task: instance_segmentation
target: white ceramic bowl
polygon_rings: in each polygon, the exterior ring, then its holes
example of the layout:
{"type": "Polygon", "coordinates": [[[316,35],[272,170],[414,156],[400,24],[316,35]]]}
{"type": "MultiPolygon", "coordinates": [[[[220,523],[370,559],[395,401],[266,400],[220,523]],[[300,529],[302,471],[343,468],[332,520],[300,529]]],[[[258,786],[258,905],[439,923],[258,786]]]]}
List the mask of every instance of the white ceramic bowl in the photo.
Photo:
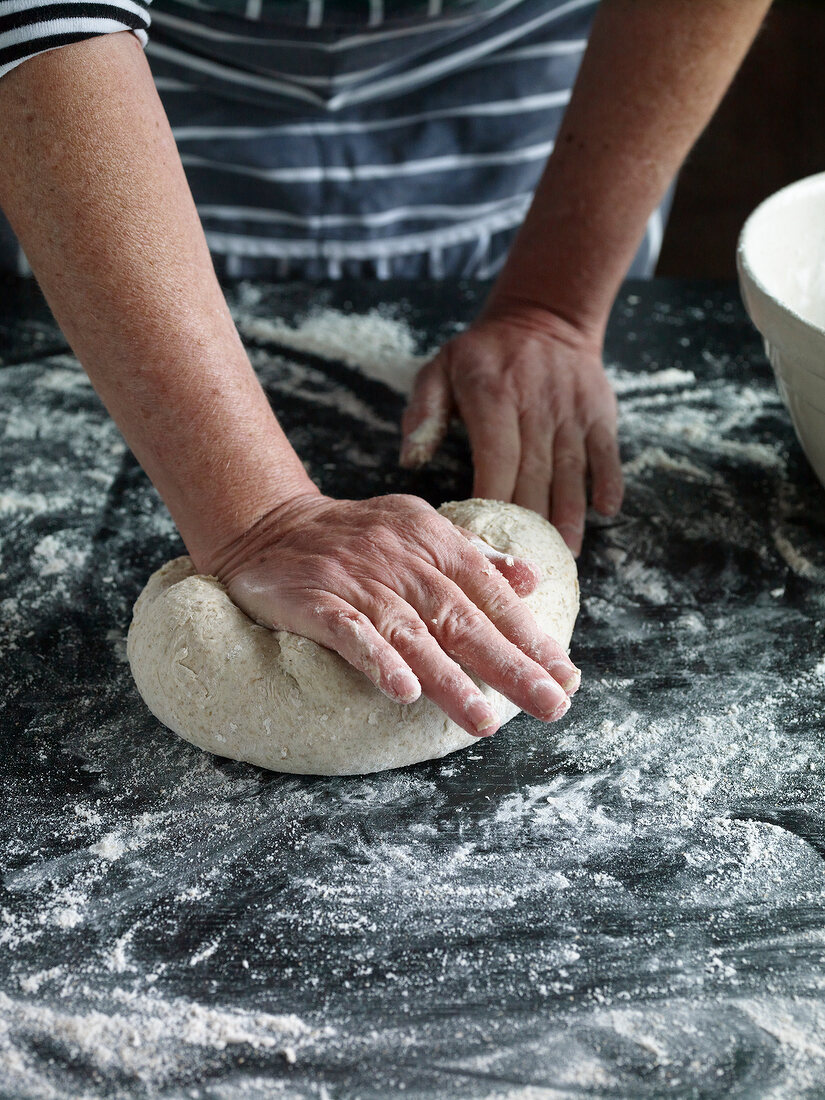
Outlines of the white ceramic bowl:
{"type": "Polygon", "coordinates": [[[781,393],[791,415],[800,442],[819,479],[825,484],[825,172],[796,182],[771,196],[752,213],[740,234],[737,262],[741,291],[749,315],[760,332],[781,393]]]}

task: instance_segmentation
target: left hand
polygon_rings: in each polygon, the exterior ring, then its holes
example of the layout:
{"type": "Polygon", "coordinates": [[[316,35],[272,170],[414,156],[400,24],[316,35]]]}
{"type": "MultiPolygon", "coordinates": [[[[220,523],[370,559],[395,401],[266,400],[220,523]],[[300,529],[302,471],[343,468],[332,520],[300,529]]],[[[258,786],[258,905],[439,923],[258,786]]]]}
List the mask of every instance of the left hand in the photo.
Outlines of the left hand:
{"type": "Polygon", "coordinates": [[[589,336],[562,318],[532,303],[513,301],[490,303],[473,326],[452,340],[419,372],[403,422],[402,465],[413,468],[432,459],[445,434],[451,415],[456,411],[465,423],[471,445],[475,475],[472,495],[520,504],[550,519],[575,555],[580,552],[583,537],[589,473],[593,506],[601,513],[613,516],[621,506],[623,484],[618,446],[616,400],[604,370],[600,339],[589,336]]]}

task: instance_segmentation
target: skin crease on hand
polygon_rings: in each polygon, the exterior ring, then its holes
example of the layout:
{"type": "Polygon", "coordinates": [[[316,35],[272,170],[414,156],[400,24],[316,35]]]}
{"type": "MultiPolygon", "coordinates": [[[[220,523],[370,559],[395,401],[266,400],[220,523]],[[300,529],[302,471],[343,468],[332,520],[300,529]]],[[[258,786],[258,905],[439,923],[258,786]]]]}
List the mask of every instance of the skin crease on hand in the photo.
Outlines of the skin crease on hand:
{"type": "Polygon", "coordinates": [[[489,737],[499,727],[496,713],[464,670],[474,674],[528,712],[545,721],[557,720],[570,708],[569,696],[579,687],[580,673],[562,648],[540,629],[519,597],[534,589],[539,577],[534,565],[493,552],[484,553],[462,532],[418,497],[390,496],[368,501],[343,501],[312,495],[292,500],[227,552],[215,571],[236,604],[260,624],[301,634],[339,653],[396,703],[411,703],[423,692],[468,733],[489,737]]]}

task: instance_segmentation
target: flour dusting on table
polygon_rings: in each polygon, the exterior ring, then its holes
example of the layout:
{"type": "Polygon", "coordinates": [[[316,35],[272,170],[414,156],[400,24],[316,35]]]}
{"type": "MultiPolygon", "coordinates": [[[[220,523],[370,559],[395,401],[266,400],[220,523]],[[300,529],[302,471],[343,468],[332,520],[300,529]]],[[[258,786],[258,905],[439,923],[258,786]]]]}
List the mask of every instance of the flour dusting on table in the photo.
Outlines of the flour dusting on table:
{"type": "MultiPolygon", "coordinates": [[[[727,291],[688,293],[677,310],[655,287],[636,287],[616,305],[608,347],[608,370],[620,394],[627,498],[618,518],[591,517],[580,569],[583,603],[572,651],[585,676],[568,718],[551,730],[525,716],[467,754],[399,772],[345,780],[288,778],[204,755],[164,731],[139,702],[121,657],[131,602],[153,568],[182,550],[168,516],[75,365],[40,322],[19,336],[32,358],[0,369],[0,457],[9,475],[0,491],[0,640],[4,742],[0,775],[9,808],[0,818],[0,1095],[35,1100],[134,1097],[211,1100],[415,1096],[509,1097],[818,1096],[825,1073],[825,743],[823,739],[825,544],[821,489],[807,469],[753,333],[727,291]]],[[[265,389],[312,474],[330,494],[417,491],[434,501],[468,495],[467,440],[455,429],[434,467],[413,474],[396,466],[403,396],[427,331],[436,345],[480,305],[470,290],[443,292],[442,317],[380,302],[388,287],[366,291],[360,310],[329,290],[312,307],[293,290],[243,285],[231,303],[265,389]]]]}
{"type": "Polygon", "coordinates": [[[236,316],[237,325],[244,339],[309,353],[341,362],[358,369],[367,377],[382,382],[392,389],[408,395],[417,372],[431,356],[416,354],[417,340],[409,325],[386,308],[376,308],[366,314],[348,313],[329,308],[311,312],[294,327],[276,318],[236,316]]]}

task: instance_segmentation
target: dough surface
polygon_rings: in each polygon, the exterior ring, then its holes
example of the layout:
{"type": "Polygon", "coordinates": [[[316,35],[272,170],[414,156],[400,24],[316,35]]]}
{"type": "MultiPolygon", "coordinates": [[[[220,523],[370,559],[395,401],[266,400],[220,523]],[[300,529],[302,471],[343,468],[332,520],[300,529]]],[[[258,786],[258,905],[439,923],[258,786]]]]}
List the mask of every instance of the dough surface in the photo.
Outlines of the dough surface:
{"type": "MultiPolygon", "coordinates": [[[[365,774],[438,758],[477,742],[424,697],[408,706],[393,703],[339,656],[312,641],[285,631],[272,631],[253,622],[233,603],[217,579],[196,574],[188,556],[170,562],[154,573],[136,602],[127,642],[128,658],[138,690],[151,711],[180,737],[210,752],[281,772],[330,775],[365,774]]],[[[525,599],[541,627],[567,648],[578,610],[579,596],[575,562],[557,531],[537,514],[515,505],[479,499],[444,504],[440,511],[453,522],[475,533],[500,552],[531,558],[544,574],[537,590],[525,599]]],[[[480,687],[505,722],[518,713],[518,708],[488,686],[480,687]]]]}

